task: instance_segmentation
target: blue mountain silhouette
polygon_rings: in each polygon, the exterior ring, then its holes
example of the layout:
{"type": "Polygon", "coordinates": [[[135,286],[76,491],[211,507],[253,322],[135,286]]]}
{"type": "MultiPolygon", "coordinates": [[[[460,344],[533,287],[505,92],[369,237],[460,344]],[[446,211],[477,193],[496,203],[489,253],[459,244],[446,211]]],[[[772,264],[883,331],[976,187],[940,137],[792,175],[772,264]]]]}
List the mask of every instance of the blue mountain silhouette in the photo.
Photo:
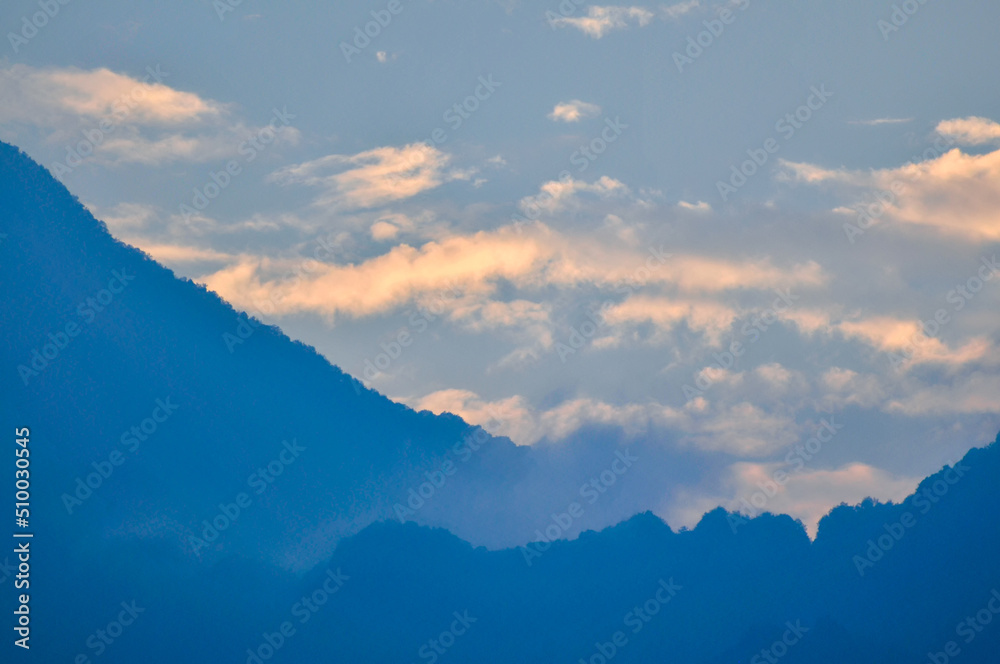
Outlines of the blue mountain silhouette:
{"type": "MultiPolygon", "coordinates": [[[[1,417],[8,430],[30,427],[32,470],[32,661],[117,662],[509,662],[855,662],[999,662],[1000,653],[1000,442],[970,451],[962,461],[931,476],[903,503],[839,506],[822,520],[814,542],[793,518],[767,514],[750,519],[718,509],[706,514],[694,530],[676,532],[651,513],[640,513],[618,525],[534,548],[477,548],[450,532],[533,532],[535,522],[504,501],[505,486],[553,461],[451,416],[414,411],[365,388],[306,346],[236,311],[220,298],[118,241],[65,188],[15,147],[0,142],[0,274],[4,277],[1,417]],[[410,499],[413,488],[447,481],[448,500],[410,499]],[[395,521],[401,503],[425,522],[446,525],[448,530],[395,521]],[[435,473],[448,461],[465,466],[446,480],[435,473]]],[[[0,571],[5,614],[15,607],[14,578],[0,571]]],[[[533,506],[538,515],[566,505],[557,492],[550,503],[533,506]]]]}

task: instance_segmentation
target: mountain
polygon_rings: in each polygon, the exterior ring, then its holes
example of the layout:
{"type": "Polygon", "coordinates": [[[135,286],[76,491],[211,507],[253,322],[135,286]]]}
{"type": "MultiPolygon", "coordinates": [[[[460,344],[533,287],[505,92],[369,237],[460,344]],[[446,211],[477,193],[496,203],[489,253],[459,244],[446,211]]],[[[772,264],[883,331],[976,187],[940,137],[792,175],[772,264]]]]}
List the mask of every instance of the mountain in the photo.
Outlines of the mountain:
{"type": "MultiPolygon", "coordinates": [[[[788,516],[743,517],[715,509],[690,531],[676,532],[648,512],[566,542],[586,526],[617,521],[636,502],[603,500],[581,518],[567,516],[581,477],[599,473],[619,458],[632,479],[667,485],[686,472],[684,462],[665,470],[651,447],[630,451],[606,431],[588,431],[571,449],[523,448],[452,416],[415,412],[365,388],[306,346],[236,311],[218,297],[115,239],[62,185],[15,147],[0,142],[0,272],[3,282],[0,416],[7,431],[27,429],[31,456],[30,583],[33,642],[30,661],[119,662],[411,661],[760,662],[886,662],[951,661],[953,640],[963,662],[996,662],[1000,625],[992,625],[991,592],[1000,590],[999,443],[971,451],[962,462],[923,481],[916,494],[900,505],[874,503],[837,507],[822,521],[815,542],[788,516]],[[556,542],[509,548],[509,543],[536,540],[554,525],[556,542]]],[[[17,553],[0,554],[2,610],[14,612],[17,553]]]]}
{"type": "MultiPolygon", "coordinates": [[[[824,519],[818,537],[811,543],[800,524],[787,517],[767,514],[751,519],[719,509],[706,514],[694,530],[676,532],[652,514],[642,513],[618,525],[529,554],[524,547],[495,551],[472,546],[444,530],[390,521],[375,524],[340,542],[332,558],[300,577],[240,558],[224,559],[192,572],[180,569],[165,546],[127,545],[95,558],[91,552],[66,552],[64,583],[75,579],[77,615],[91,616],[99,603],[116,608],[121,598],[136,599],[149,615],[114,646],[114,661],[193,661],[510,662],[672,662],[699,664],[776,661],[815,664],[850,662],[864,664],[942,662],[949,649],[971,664],[995,663],[1000,641],[1000,508],[1000,440],[926,479],[912,496],[898,504],[866,503],[838,508],[824,519]]],[[[58,653],[66,660],[107,617],[64,619],[58,653]]]]}
{"type": "MultiPolygon", "coordinates": [[[[14,147],[0,142],[0,272],[7,290],[0,304],[4,333],[0,362],[6,394],[5,421],[29,423],[38,439],[60,454],[38,459],[47,481],[35,507],[53,518],[53,530],[110,531],[124,535],[207,542],[197,547],[198,561],[238,554],[302,571],[329,555],[338,540],[379,519],[398,517],[448,529],[468,540],[495,548],[521,543],[548,522],[550,512],[577,498],[580,485],[612,464],[622,443],[620,431],[583,430],[570,445],[520,447],[446,414],[417,413],[370,390],[308,347],[235,309],[202,286],[176,276],[137,249],[119,242],[48,172],[14,147]],[[204,526],[242,492],[255,506],[240,515],[239,525],[209,544],[204,526]],[[306,449],[290,464],[279,463],[286,442],[306,449]],[[122,456],[109,478],[99,474],[115,451],[122,456]],[[450,462],[451,474],[441,483],[441,467],[450,462]],[[272,478],[267,464],[283,474],[272,478]]],[[[664,486],[679,485],[697,467],[693,454],[671,452],[661,439],[638,444],[643,467],[630,470],[628,491],[618,486],[568,529],[566,536],[619,522],[662,496],[664,486]]]]}
{"type": "Polygon", "coordinates": [[[11,146],[0,144],[0,208],[4,210],[0,262],[6,292],[2,302],[5,420],[30,427],[37,448],[55,452],[36,456],[35,471],[46,479],[34,503],[53,531],[110,530],[119,534],[191,540],[205,531],[203,524],[243,492],[255,503],[224,536],[197,551],[201,558],[241,553],[278,563],[294,557],[309,566],[330,552],[338,537],[356,531],[378,517],[392,517],[392,507],[469,437],[477,436],[489,452],[469,461],[471,466],[493,457],[516,469],[525,455],[509,441],[484,435],[453,416],[418,413],[367,389],[306,346],[240,313],[201,286],[179,278],[141,252],[118,241],[42,168],[11,146]]]}
{"type": "MultiPolygon", "coordinates": [[[[924,480],[914,494],[899,504],[864,503],[856,507],[840,506],[823,519],[817,539],[811,543],[800,524],[785,516],[766,515],[750,520],[719,509],[708,513],[692,531],[676,532],[648,512],[600,533],[590,532],[572,542],[558,542],[538,557],[527,557],[523,548],[496,552],[472,548],[444,532],[394,524],[376,524],[341,544],[329,565],[351,575],[352,592],[321,615],[314,636],[327,627],[350,635],[350,660],[384,647],[382,662],[416,660],[420,645],[449,626],[451,612],[468,610],[478,621],[442,658],[452,661],[599,662],[615,649],[617,662],[764,662],[763,649],[782,662],[837,663],[925,662],[954,643],[962,662],[996,662],[1000,648],[1000,493],[1000,435],[998,441],[924,480]],[[399,638],[386,645],[384,636],[388,625],[399,638]],[[623,645],[612,648],[616,631],[623,645]]],[[[302,656],[320,643],[302,638],[302,656]]]]}

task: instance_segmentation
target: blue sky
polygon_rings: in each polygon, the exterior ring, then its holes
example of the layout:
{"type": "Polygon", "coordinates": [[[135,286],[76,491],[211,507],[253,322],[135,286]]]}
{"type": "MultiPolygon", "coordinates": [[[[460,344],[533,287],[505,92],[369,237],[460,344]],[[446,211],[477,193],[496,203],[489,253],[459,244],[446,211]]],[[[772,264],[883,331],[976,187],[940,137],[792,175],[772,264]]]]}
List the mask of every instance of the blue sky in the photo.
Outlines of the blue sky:
{"type": "Polygon", "coordinates": [[[119,237],[308,344],[373,388],[416,408],[454,412],[477,424],[496,416],[515,443],[572,445],[579,432],[600,424],[661,447],[667,456],[704,458],[703,475],[643,499],[673,525],[690,525],[717,503],[730,507],[787,464],[787,455],[833,419],[844,428],[800,469],[768,505],[809,521],[843,500],[903,498],[922,477],[997,434],[1000,275],[993,268],[1000,232],[1000,101],[995,83],[1000,6],[975,2],[694,2],[624,5],[500,2],[211,3],[68,3],[41,20],[39,3],[14,0],[0,10],[5,39],[0,64],[0,135],[46,166],[119,237]]]}

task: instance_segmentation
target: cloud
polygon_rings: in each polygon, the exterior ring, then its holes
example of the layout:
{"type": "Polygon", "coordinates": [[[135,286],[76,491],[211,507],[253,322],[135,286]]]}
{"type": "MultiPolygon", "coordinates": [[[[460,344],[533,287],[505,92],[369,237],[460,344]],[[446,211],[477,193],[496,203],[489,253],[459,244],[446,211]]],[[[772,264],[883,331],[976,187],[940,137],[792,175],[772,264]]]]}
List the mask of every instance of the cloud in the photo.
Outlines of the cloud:
{"type": "Polygon", "coordinates": [[[868,126],[879,126],[889,124],[900,124],[912,122],[915,118],[900,118],[884,117],[880,118],[867,120],[859,120],[849,121],[849,124],[852,124],[868,126]]]}
{"type": "MultiPolygon", "coordinates": [[[[39,69],[17,63],[8,68],[0,68],[0,85],[6,93],[0,103],[0,122],[23,122],[45,127],[57,126],[69,116],[86,118],[92,121],[128,117],[130,121],[146,125],[175,125],[207,121],[225,114],[222,104],[199,98],[196,94],[174,90],[147,74],[142,80],[101,68],[93,70],[45,68],[39,69]]],[[[156,70],[160,79],[170,75],[156,70]]]]}
{"type": "Polygon", "coordinates": [[[906,370],[920,364],[937,364],[956,367],[988,358],[994,351],[993,345],[987,338],[980,336],[971,338],[960,347],[954,348],[938,338],[923,334],[921,321],[884,315],[861,316],[857,315],[835,320],[836,316],[832,311],[790,309],[779,314],[780,318],[793,323],[803,332],[810,335],[821,333],[829,336],[838,335],[844,339],[858,341],[873,349],[886,354],[886,362],[892,361],[901,369],[906,370]]]}
{"type": "Polygon", "coordinates": [[[122,240],[139,247],[159,262],[168,264],[190,262],[229,262],[235,259],[234,255],[205,248],[177,245],[148,243],[142,240],[133,241],[126,239],[122,240]]]}
{"type": "Polygon", "coordinates": [[[802,521],[811,537],[815,537],[819,520],[840,503],[857,504],[869,496],[885,501],[900,501],[914,491],[919,482],[918,478],[900,477],[870,465],[856,462],[833,469],[805,469],[799,472],[791,472],[789,467],[781,463],[762,463],[740,462],[730,466],[728,476],[724,481],[731,493],[727,498],[719,497],[719,503],[730,509],[749,515],[759,511],[766,511],[778,514],[787,514],[802,521]],[[789,479],[781,486],[773,481],[776,471],[784,471],[789,479]],[[768,498],[761,486],[766,486],[775,493],[768,498]],[[751,501],[764,505],[759,510],[751,501]],[[749,510],[743,500],[752,505],[749,510]]]}
{"type": "MultiPolygon", "coordinates": [[[[104,69],[84,70],[76,68],[34,68],[23,64],[0,68],[0,87],[7,93],[0,101],[0,124],[40,130],[48,143],[66,142],[66,155],[59,155],[68,162],[72,149],[83,157],[105,165],[136,163],[158,165],[175,161],[202,162],[235,156],[241,143],[250,135],[270,129],[250,126],[235,118],[227,106],[191,93],[173,89],[162,81],[170,76],[158,67],[150,67],[144,76],[137,78],[104,69]]],[[[300,133],[290,125],[271,128],[279,139],[296,143],[300,133]]]]}
{"type": "Polygon", "coordinates": [[[733,404],[710,404],[695,398],[689,404],[691,416],[684,428],[690,434],[681,440],[703,451],[718,451],[742,457],[755,457],[766,456],[786,447],[798,439],[799,430],[793,418],[784,414],[766,411],[758,406],[746,401],[733,404]]]}
{"type": "Polygon", "coordinates": [[[580,204],[579,194],[592,194],[602,199],[626,196],[630,193],[629,188],[622,182],[607,176],[602,176],[593,183],[589,183],[571,178],[546,182],[541,185],[539,194],[532,196],[526,197],[520,201],[519,206],[529,217],[534,218],[540,213],[545,213],[553,215],[571,208],[580,204]]]}
{"type": "Polygon", "coordinates": [[[115,163],[136,163],[155,166],[175,161],[203,162],[223,159],[233,155],[237,149],[232,136],[187,136],[179,134],[168,135],[162,138],[152,139],[141,136],[138,131],[133,128],[121,130],[126,134],[107,139],[100,147],[102,151],[113,154],[115,163]]]}
{"type": "MultiPolygon", "coordinates": [[[[822,286],[828,278],[815,262],[776,267],[770,260],[669,254],[664,245],[643,247],[626,233],[602,237],[586,232],[562,233],[538,222],[523,226],[511,226],[469,234],[443,233],[419,246],[400,244],[385,252],[351,264],[316,263],[308,272],[289,279],[281,263],[262,256],[241,255],[236,263],[200,278],[206,285],[237,306],[250,309],[267,302],[273,314],[315,313],[332,322],[337,316],[362,317],[378,315],[451,287],[461,288],[470,299],[455,304],[454,321],[469,325],[473,315],[496,321],[500,312],[509,312],[513,302],[552,303],[544,293],[553,286],[561,289],[569,299],[580,295],[575,289],[598,289],[606,293],[608,323],[618,327],[653,323],[660,334],[683,324],[712,340],[718,340],[742,309],[727,302],[704,298],[705,294],[739,294],[751,291],[822,286]],[[637,294],[632,291],[645,286],[670,292],[637,294]],[[631,284],[628,298],[621,297],[623,283],[631,284]]],[[[521,341],[530,340],[529,348],[544,349],[551,345],[551,329],[526,315],[523,307],[517,319],[523,326],[521,341]]],[[[413,226],[408,217],[398,215],[379,218],[368,230],[378,242],[392,240],[413,226]]],[[[550,200],[565,204],[569,192],[596,189],[602,193],[619,190],[620,184],[610,180],[594,187],[578,184],[553,183],[560,188],[550,200]]],[[[542,308],[532,310],[541,316],[542,308]]]]}
{"type": "Polygon", "coordinates": [[[371,234],[372,238],[378,241],[387,240],[395,238],[400,231],[400,227],[388,221],[380,220],[374,223],[371,227],[371,234]]]}
{"type": "Polygon", "coordinates": [[[699,0],[690,0],[678,3],[673,5],[665,6],[661,8],[661,13],[664,18],[669,20],[676,19],[693,11],[701,6],[699,0]]]}
{"type": "Polygon", "coordinates": [[[425,143],[415,143],[400,147],[380,147],[353,155],[334,154],[322,158],[283,168],[272,175],[270,179],[285,184],[298,183],[321,188],[323,192],[314,204],[348,208],[369,208],[406,199],[435,188],[448,181],[468,178],[467,174],[457,171],[446,171],[450,156],[425,143]]]}
{"type": "Polygon", "coordinates": [[[937,132],[953,139],[960,144],[973,146],[978,145],[991,144],[1000,142],[1000,124],[985,118],[972,116],[962,119],[953,119],[940,122],[936,128],[937,132]]]}
{"type": "Polygon", "coordinates": [[[886,388],[882,386],[883,380],[875,374],[860,374],[856,371],[840,367],[831,367],[821,374],[819,378],[819,385],[825,392],[821,398],[821,402],[829,409],[839,409],[851,405],[855,405],[864,408],[870,408],[883,403],[886,396],[886,388]]]}
{"type": "Polygon", "coordinates": [[[976,414],[995,414],[997,410],[997,394],[1000,394],[1000,376],[977,372],[960,378],[947,385],[936,385],[920,389],[909,395],[894,399],[888,405],[886,410],[910,416],[925,417],[937,415],[976,414]]]}
{"type": "MultiPolygon", "coordinates": [[[[491,301],[471,301],[467,299],[457,298],[451,308],[450,317],[454,320],[467,323],[466,327],[475,331],[495,330],[501,328],[522,328],[527,324],[538,324],[547,328],[550,321],[551,306],[547,304],[524,300],[515,300],[507,302],[491,301]]],[[[546,329],[544,333],[543,346],[548,347],[552,345],[551,333],[546,329]]]]}
{"type": "Polygon", "coordinates": [[[799,429],[791,417],[767,412],[747,402],[715,406],[703,403],[679,408],[653,402],[622,404],[618,405],[587,397],[570,398],[542,411],[532,407],[524,397],[514,396],[489,402],[470,390],[447,389],[437,391],[420,398],[401,398],[406,403],[417,410],[426,409],[436,413],[450,412],[474,424],[485,425],[492,417],[500,422],[499,433],[522,445],[531,445],[543,440],[562,441],[585,426],[606,425],[618,427],[629,437],[644,436],[656,431],[674,430],[682,433],[682,444],[704,451],[726,453],[744,457],[757,457],[769,455],[788,446],[798,439],[799,429]]]}
{"type": "Polygon", "coordinates": [[[95,217],[101,219],[106,224],[113,235],[117,236],[146,227],[157,215],[155,208],[151,205],[124,202],[107,209],[102,209],[90,204],[88,208],[95,217]]]}
{"type": "MultiPolygon", "coordinates": [[[[682,323],[686,324],[690,329],[704,333],[709,343],[717,344],[738,316],[737,310],[729,306],[703,299],[673,299],[644,296],[632,296],[621,303],[607,308],[603,318],[610,325],[637,325],[645,322],[652,323],[660,333],[672,330],[682,323]]],[[[653,340],[668,340],[664,335],[658,334],[653,340]]]]}
{"type": "Polygon", "coordinates": [[[318,264],[310,273],[290,282],[267,277],[279,268],[270,259],[246,257],[237,264],[203,278],[207,286],[238,306],[253,307],[262,302],[269,302],[277,315],[308,311],[331,317],[340,314],[358,317],[383,312],[422,295],[454,287],[477,293],[493,292],[499,279],[515,280],[534,279],[553,254],[540,235],[524,233],[520,234],[507,227],[497,232],[480,232],[470,236],[455,236],[427,243],[418,249],[404,244],[395,247],[388,252],[355,265],[318,264]]]}
{"type": "Polygon", "coordinates": [[[754,372],[774,388],[781,389],[789,385],[794,375],[794,374],[779,363],[774,362],[758,366],[754,372]]]}
{"type": "Polygon", "coordinates": [[[624,29],[633,24],[643,27],[649,24],[654,16],[653,12],[641,7],[600,6],[593,5],[588,8],[587,15],[583,17],[558,17],[550,19],[552,26],[567,26],[575,28],[596,39],[601,39],[608,31],[624,29]]]}
{"type": "MultiPolygon", "coordinates": [[[[883,211],[871,223],[887,223],[900,229],[926,229],[958,239],[975,242],[1000,240],[1000,149],[980,155],[967,154],[956,148],[946,151],[939,138],[933,149],[940,156],[895,168],[867,171],[824,168],[813,164],[782,162],[786,170],[782,177],[788,180],[817,185],[827,185],[852,191],[861,190],[863,196],[855,203],[863,209],[877,204],[883,211]],[[877,203],[876,196],[883,200],[877,203]]],[[[992,134],[992,128],[959,120],[953,135],[972,142],[986,141],[992,134]]]]}
{"type": "Polygon", "coordinates": [[[656,404],[632,404],[618,406],[585,398],[569,399],[547,410],[539,411],[531,408],[523,397],[517,396],[491,401],[484,400],[477,394],[468,390],[447,389],[434,392],[423,397],[403,400],[416,410],[426,409],[436,413],[451,412],[474,424],[484,425],[493,418],[500,422],[498,433],[509,437],[518,444],[531,445],[543,439],[559,442],[585,425],[604,424],[621,426],[630,435],[647,430],[651,424],[665,425],[678,420],[682,415],[673,409],[656,404]]]}
{"type": "Polygon", "coordinates": [[[554,121],[571,122],[576,122],[584,118],[594,117],[600,114],[601,110],[600,106],[578,100],[570,100],[572,101],[557,103],[548,117],[554,121]]]}
{"type": "Polygon", "coordinates": [[[992,344],[986,339],[981,337],[972,339],[959,348],[953,349],[937,338],[923,334],[920,321],[903,320],[884,316],[878,316],[857,320],[847,320],[839,323],[834,327],[846,337],[859,339],[881,351],[908,358],[902,366],[909,367],[917,364],[934,363],[958,366],[986,358],[993,352],[992,344]]]}
{"type": "Polygon", "coordinates": [[[697,292],[748,289],[768,289],[814,287],[826,284],[827,277],[818,263],[810,261],[785,268],[775,267],[769,259],[743,260],[733,260],[689,255],[677,257],[668,263],[663,278],[677,286],[680,291],[697,292]]]}
{"type": "Polygon", "coordinates": [[[695,212],[703,213],[712,211],[712,206],[708,203],[700,200],[695,204],[684,201],[679,201],[677,206],[683,209],[695,212]]]}

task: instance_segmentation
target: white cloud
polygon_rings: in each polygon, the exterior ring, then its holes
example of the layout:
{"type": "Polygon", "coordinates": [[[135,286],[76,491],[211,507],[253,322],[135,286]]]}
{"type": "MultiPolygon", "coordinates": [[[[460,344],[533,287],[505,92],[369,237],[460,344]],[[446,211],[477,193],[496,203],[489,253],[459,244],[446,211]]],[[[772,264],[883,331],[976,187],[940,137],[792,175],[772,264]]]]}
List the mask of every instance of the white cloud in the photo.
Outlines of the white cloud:
{"type": "Polygon", "coordinates": [[[695,204],[684,201],[678,202],[678,206],[683,209],[695,212],[703,213],[712,211],[712,206],[708,203],[700,200],[695,204]]]}
{"type": "Polygon", "coordinates": [[[579,194],[591,194],[603,199],[607,199],[624,196],[630,193],[629,188],[620,181],[603,175],[593,183],[589,183],[571,178],[564,180],[555,180],[546,182],[541,185],[539,194],[525,198],[520,201],[519,206],[530,218],[535,218],[540,212],[552,215],[566,210],[580,204],[579,194]]]}
{"type": "Polygon", "coordinates": [[[683,441],[701,450],[724,452],[743,457],[757,457],[766,456],[786,447],[798,439],[799,431],[794,419],[784,414],[766,411],[758,406],[746,401],[725,405],[708,404],[704,402],[695,403],[696,399],[689,403],[693,414],[684,429],[690,433],[683,441]]]}
{"type": "Polygon", "coordinates": [[[406,199],[435,188],[448,181],[468,178],[468,174],[460,171],[448,171],[449,156],[427,143],[415,143],[400,147],[380,147],[353,155],[334,154],[318,159],[283,168],[272,175],[272,179],[284,184],[299,183],[322,188],[323,192],[314,204],[348,208],[368,208],[406,199]]]}
{"type": "Polygon", "coordinates": [[[418,249],[404,244],[395,247],[388,252],[358,264],[344,265],[321,264],[309,274],[290,283],[269,276],[280,272],[271,260],[259,257],[244,257],[239,263],[202,278],[208,286],[238,306],[252,307],[259,302],[272,302],[276,315],[309,311],[332,317],[338,314],[364,316],[385,311],[424,294],[438,292],[455,285],[473,293],[487,293],[495,290],[498,279],[518,281],[535,279],[552,254],[541,235],[515,232],[509,227],[493,233],[480,232],[470,236],[454,236],[426,243],[418,249]]]}
{"type": "Polygon", "coordinates": [[[388,221],[382,220],[378,220],[371,227],[371,234],[373,239],[380,241],[392,239],[396,237],[400,231],[400,227],[388,221]]]}
{"type": "MultiPolygon", "coordinates": [[[[145,125],[173,126],[195,122],[204,122],[226,113],[224,106],[191,93],[175,90],[147,74],[142,80],[102,68],[93,70],[46,68],[38,68],[17,64],[6,68],[0,68],[0,85],[6,92],[0,103],[0,122],[21,122],[46,127],[58,126],[70,117],[99,121],[105,119],[124,119],[145,125]]],[[[157,77],[165,78],[170,75],[162,71],[157,77]]]]}
{"type": "Polygon", "coordinates": [[[557,103],[548,117],[554,121],[571,122],[576,122],[584,118],[595,117],[601,113],[601,109],[598,105],[577,100],[570,100],[572,101],[557,103]]]}
{"type": "Polygon", "coordinates": [[[530,407],[524,397],[516,396],[489,402],[470,390],[447,389],[438,391],[416,399],[404,399],[412,408],[430,410],[436,413],[451,412],[474,424],[485,425],[492,417],[499,421],[498,433],[509,437],[518,444],[531,445],[544,438],[555,441],[561,440],[588,424],[611,424],[623,427],[627,433],[634,434],[647,430],[651,424],[665,425],[679,420],[682,416],[678,411],[656,404],[633,404],[618,406],[585,398],[569,399],[547,410],[538,411],[530,407]]]}
{"type": "Polygon", "coordinates": [[[789,385],[794,375],[794,374],[779,363],[774,362],[759,366],[755,369],[755,373],[774,388],[781,389],[789,385]]]}
{"type": "Polygon", "coordinates": [[[1000,143],[1000,124],[985,118],[972,116],[966,118],[941,121],[936,128],[936,132],[952,138],[957,142],[964,145],[979,145],[1000,143]]]}
{"type": "MultiPolygon", "coordinates": [[[[845,169],[830,169],[811,164],[782,162],[786,169],[782,177],[789,180],[812,184],[823,184],[848,190],[860,190],[864,193],[858,203],[871,204],[877,193],[883,200],[884,210],[873,222],[908,230],[931,230],[943,235],[972,242],[1000,241],[1000,149],[979,155],[967,154],[958,149],[945,150],[940,137],[934,148],[939,156],[920,162],[893,168],[870,171],[853,171],[845,169]]],[[[956,140],[977,144],[993,141],[997,136],[998,124],[966,120],[943,123],[956,140]]],[[[846,206],[839,206],[840,211],[847,211],[846,206]]]]}
{"type": "Polygon", "coordinates": [[[687,0],[689,1],[681,2],[661,8],[661,13],[665,19],[676,19],[698,9],[701,5],[699,0],[687,0]]]}
{"type": "Polygon", "coordinates": [[[49,144],[66,143],[64,161],[83,157],[103,165],[132,164],[159,165],[176,161],[205,162],[236,156],[240,145],[250,135],[273,130],[279,140],[295,144],[300,132],[291,126],[253,127],[236,118],[227,106],[192,93],[173,89],[162,81],[170,76],[157,66],[138,78],[104,69],[84,70],[76,68],[36,68],[20,64],[0,68],[0,87],[6,91],[0,102],[0,123],[14,128],[14,135],[19,137],[26,127],[41,131],[49,144]],[[71,156],[74,149],[79,156],[71,156]]]}
{"type": "Polygon", "coordinates": [[[519,444],[533,444],[544,438],[553,441],[563,440],[584,426],[599,424],[618,426],[629,436],[648,434],[655,429],[664,430],[672,429],[683,433],[682,443],[702,451],[723,452],[744,457],[766,456],[786,447],[798,439],[799,430],[794,421],[785,415],[769,413],[747,402],[716,406],[702,402],[679,408],[653,402],[624,404],[618,405],[586,397],[571,398],[545,410],[534,409],[521,395],[489,402],[470,390],[446,389],[418,398],[402,398],[413,408],[430,410],[436,413],[451,412],[471,423],[485,425],[492,417],[501,422],[498,431],[519,444]]]}
{"type": "Polygon", "coordinates": [[[623,29],[633,24],[643,27],[649,24],[655,15],[650,10],[640,7],[600,6],[593,5],[588,8],[586,17],[558,17],[551,19],[551,23],[556,26],[567,26],[575,28],[596,39],[600,39],[609,31],[623,29]]]}
{"type": "Polygon", "coordinates": [[[622,326],[629,325],[633,326],[647,322],[654,324],[658,334],[650,341],[657,342],[668,342],[672,339],[663,333],[673,330],[683,323],[693,330],[703,333],[709,343],[717,345],[739,315],[733,307],[704,298],[689,299],[685,298],[672,299],[635,295],[618,304],[611,306],[605,311],[604,320],[611,325],[622,326]]]}

